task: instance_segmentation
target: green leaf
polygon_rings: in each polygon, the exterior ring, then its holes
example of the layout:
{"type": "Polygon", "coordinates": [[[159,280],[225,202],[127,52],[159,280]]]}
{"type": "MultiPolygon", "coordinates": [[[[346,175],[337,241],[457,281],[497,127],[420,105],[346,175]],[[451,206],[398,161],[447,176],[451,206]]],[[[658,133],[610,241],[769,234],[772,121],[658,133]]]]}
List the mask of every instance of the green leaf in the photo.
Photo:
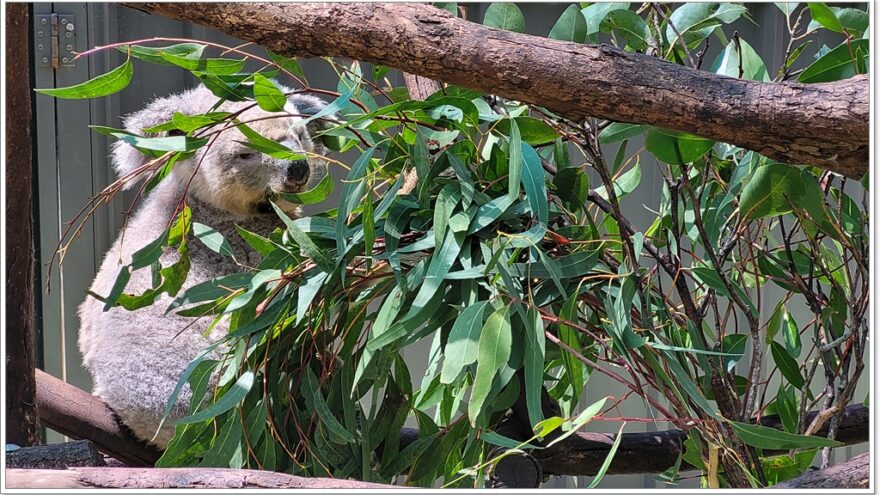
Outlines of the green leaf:
{"type": "Polygon", "coordinates": [[[698,137],[694,135],[676,131],[654,127],[648,127],[646,134],[646,149],[664,163],[675,164],[691,163],[703,157],[714,145],[714,141],[698,137]]]}
{"type": "Polygon", "coordinates": [[[268,112],[282,112],[287,102],[286,96],[274,83],[265,77],[259,74],[254,74],[254,97],[259,107],[268,112]]]}
{"type": "Polygon", "coordinates": [[[765,64],[758,53],[744,40],[739,40],[739,43],[732,40],[723,51],[716,59],[711,68],[713,72],[730,77],[769,82],[770,78],[767,72],[765,64]],[[742,74],[739,73],[741,68],[742,74]]]}
{"type": "Polygon", "coordinates": [[[785,311],[782,316],[783,342],[788,353],[795,359],[799,357],[802,349],[802,345],[798,326],[793,316],[787,311],[785,311]]]}
{"type": "MultiPolygon", "coordinates": [[[[231,114],[230,112],[212,112],[201,115],[187,115],[179,112],[175,112],[172,118],[172,123],[175,128],[185,132],[189,132],[221,122],[228,118],[231,114]]],[[[147,132],[153,132],[148,130],[147,132]]]]}
{"type": "Polygon", "coordinates": [[[253,385],[254,379],[254,373],[251,371],[247,371],[239,377],[235,384],[215,402],[208,407],[196,413],[178,420],[177,424],[187,424],[196,423],[214,418],[231,409],[241,402],[250,390],[253,385]]]}
{"type": "MultiPolygon", "coordinates": [[[[623,196],[632,192],[638,187],[641,179],[641,170],[640,163],[636,161],[636,164],[629,170],[624,173],[619,175],[613,182],[615,193],[619,200],[623,196]]],[[[603,186],[596,189],[596,193],[603,198],[607,200],[608,196],[604,186],[603,186]]]]}
{"type": "Polygon", "coordinates": [[[332,194],[334,181],[328,172],[327,172],[315,186],[308,190],[300,193],[285,193],[279,194],[283,199],[297,204],[306,205],[318,203],[324,201],[332,194]]]}
{"type": "Polygon", "coordinates": [[[295,323],[299,323],[304,318],[308,315],[308,309],[317,294],[320,290],[329,275],[329,272],[318,272],[304,280],[297,293],[297,315],[295,323]]]}
{"type": "Polygon", "coordinates": [[[509,149],[508,174],[508,196],[514,199],[519,197],[521,175],[522,171],[522,152],[521,137],[516,121],[510,120],[509,149]]]}
{"type": "Polygon", "coordinates": [[[210,449],[206,452],[199,466],[210,467],[218,467],[241,468],[244,462],[242,449],[243,445],[243,434],[242,430],[241,419],[238,414],[230,414],[217,431],[214,442],[210,449]]]}
{"type": "MultiPolygon", "coordinates": [[[[732,296],[725,286],[720,274],[712,267],[698,265],[691,268],[692,272],[698,280],[713,289],[719,294],[728,298],[732,298],[732,296]]],[[[745,301],[750,308],[753,314],[757,314],[757,311],[747,294],[738,284],[730,281],[730,285],[737,294],[741,300],[745,301]]]]}
{"type": "Polygon", "coordinates": [[[795,388],[800,389],[804,386],[805,380],[796,361],[788,353],[783,346],[774,341],[771,342],[771,353],[774,361],[782,374],[795,388]]]}
{"type": "Polygon", "coordinates": [[[843,444],[837,441],[821,437],[799,435],[778,430],[768,427],[732,421],[728,421],[737,437],[745,443],[754,447],[771,450],[834,447],[842,446],[843,444]]]}
{"type": "Polygon", "coordinates": [[[796,432],[798,420],[798,402],[796,397],[794,388],[781,383],[776,398],[776,408],[785,431],[792,433],[796,432]]]}
{"type": "Polygon", "coordinates": [[[481,439],[487,443],[508,449],[536,448],[540,448],[533,445],[503,436],[495,432],[488,431],[481,434],[481,439]]]}
{"type": "Polygon", "coordinates": [[[248,245],[264,257],[266,256],[275,249],[275,245],[269,239],[247,230],[236,224],[236,229],[241,238],[248,243],[248,245]]]}
{"type": "Polygon", "coordinates": [[[607,472],[619,446],[623,436],[623,432],[626,422],[624,421],[621,426],[609,451],[602,465],[591,482],[587,487],[588,490],[596,487],[607,472]]]}
{"type": "Polygon", "coordinates": [[[580,168],[567,168],[559,169],[553,179],[553,183],[556,189],[556,193],[562,200],[565,206],[571,210],[576,210],[579,208],[583,208],[586,203],[589,190],[589,179],[585,172],[580,168]]]}
{"type": "Polygon", "coordinates": [[[809,2],[808,5],[811,13],[812,19],[833,32],[843,33],[843,26],[840,21],[831,9],[823,3],[815,2],[809,2]]]}
{"type": "Polygon", "coordinates": [[[510,124],[511,120],[515,121],[521,136],[522,141],[533,146],[540,146],[555,141],[559,136],[555,130],[542,120],[528,116],[520,116],[513,119],[501,119],[495,127],[495,130],[505,135],[510,134],[510,124]]]}
{"type": "Polygon", "coordinates": [[[268,50],[268,53],[272,62],[282,69],[299,78],[304,81],[306,80],[306,76],[299,63],[295,58],[288,58],[268,50]]]}
{"type": "Polygon", "coordinates": [[[643,51],[647,48],[649,39],[651,39],[651,32],[644,20],[639,15],[632,11],[628,10],[614,10],[607,13],[600,25],[601,32],[618,32],[626,41],[627,46],[636,51],[643,51]]]}
{"type": "Polygon", "coordinates": [[[554,39],[579,43],[584,43],[586,38],[586,32],[587,28],[585,19],[576,5],[570,5],[561,15],[554,25],[549,34],[549,38],[554,39]]]}
{"type": "Polygon", "coordinates": [[[165,231],[152,241],[135,252],[132,256],[130,266],[132,270],[137,270],[149,266],[158,261],[163,253],[169,237],[169,233],[165,231]]]}
{"type": "Polygon", "coordinates": [[[592,420],[602,409],[608,397],[605,397],[592,404],[583,411],[572,421],[570,425],[563,424],[563,429],[566,430],[563,434],[555,438],[545,446],[548,448],[560,442],[575,433],[582,427],[592,420]]]}
{"type": "Polygon", "coordinates": [[[870,47],[868,39],[857,39],[848,43],[843,43],[825,54],[805,69],[798,77],[798,81],[804,83],[811,83],[830,82],[850,78],[860,73],[855,65],[852,55],[860,52],[867,61],[870,47]]]}
{"type": "Polygon", "coordinates": [[[505,305],[490,315],[482,329],[479,344],[477,362],[477,367],[468,408],[468,415],[472,426],[476,426],[489,394],[494,378],[502,366],[507,363],[511,352],[511,326],[509,312],[509,306],[505,305]]]}
{"type": "Polygon", "coordinates": [[[784,454],[776,456],[762,457],[761,462],[768,485],[772,487],[774,485],[789,480],[807,472],[812,464],[818,449],[811,449],[795,453],[794,455],[784,454]]]}
{"type": "Polygon", "coordinates": [[[185,136],[159,137],[149,138],[120,133],[113,133],[113,136],[124,142],[142,150],[148,150],[164,152],[190,152],[199,149],[209,141],[205,138],[193,138],[185,136]]]}
{"type": "Polygon", "coordinates": [[[541,438],[545,438],[551,433],[556,430],[566,422],[566,418],[555,416],[553,417],[547,418],[534,425],[533,429],[536,435],[541,438]]]}
{"type": "Polygon", "coordinates": [[[778,2],[774,5],[788,18],[795,11],[799,4],[798,2],[778,2]]]}
{"type": "Polygon", "coordinates": [[[104,301],[104,306],[102,311],[108,311],[116,305],[126,286],[131,277],[131,267],[127,265],[122,267],[108,295],[104,301]]]}
{"type": "Polygon", "coordinates": [[[607,144],[626,140],[644,134],[643,126],[639,124],[619,123],[616,122],[609,125],[604,129],[601,132],[599,136],[599,144],[607,144]]]}
{"type": "Polygon", "coordinates": [[[478,351],[480,334],[483,324],[483,314],[488,301],[481,301],[464,308],[456,320],[449,334],[443,354],[444,360],[440,378],[440,382],[444,384],[450,384],[455,381],[464,367],[476,361],[478,351]]]}
{"type": "Polygon", "coordinates": [[[220,75],[234,75],[239,73],[244,68],[245,59],[204,58],[194,58],[190,56],[180,56],[165,52],[160,52],[159,55],[164,59],[174,65],[184,68],[193,72],[199,72],[203,74],[220,75]]]}
{"type": "Polygon", "coordinates": [[[582,9],[581,12],[586,21],[586,34],[589,36],[599,33],[601,24],[607,14],[613,11],[620,10],[628,10],[630,3],[610,2],[598,2],[582,9]]]}
{"type": "Polygon", "coordinates": [[[133,73],[133,67],[129,58],[122,65],[105,74],[96,77],[83,83],[71,86],[59,88],[55,88],[35,89],[36,92],[50,96],[63,99],[85,99],[101,97],[111,95],[116,93],[127,87],[131,81],[133,73]]]}
{"type": "Polygon", "coordinates": [[[253,87],[250,85],[245,85],[243,77],[249,77],[251,76],[229,75],[222,75],[199,71],[191,71],[213,94],[219,98],[231,101],[245,101],[253,98],[253,87]]]}
{"type": "Polygon", "coordinates": [[[534,149],[526,143],[522,143],[522,156],[523,160],[522,177],[522,183],[526,194],[526,198],[533,213],[537,218],[540,225],[544,226],[548,225],[549,205],[546,188],[546,181],[543,167],[540,161],[540,157],[534,149]]]}
{"type": "Polygon", "coordinates": [[[483,23],[486,26],[520,33],[524,32],[525,19],[517,4],[504,2],[497,2],[490,4],[485,13],[483,23]]]}
{"type": "Polygon", "coordinates": [[[234,256],[231,246],[221,233],[206,225],[196,222],[192,222],[192,228],[193,234],[207,247],[216,253],[230,257],[234,256]]]}
{"type": "Polygon", "coordinates": [[[319,420],[333,435],[330,436],[331,440],[339,439],[345,443],[354,443],[356,440],[355,436],[345,428],[343,424],[336,418],[332,411],[328,406],[324,398],[320,387],[314,374],[310,369],[306,368],[303,372],[304,376],[302,391],[304,395],[309,394],[311,399],[311,405],[313,406],[319,420]]]}
{"type": "Polygon", "coordinates": [[[744,334],[729,334],[724,337],[722,341],[722,353],[730,355],[724,359],[726,371],[731,372],[737,362],[741,359],[744,354],[748,336],[744,334]]]}
{"type": "Polygon", "coordinates": [[[854,36],[859,37],[864,33],[869,26],[870,21],[868,13],[863,10],[852,8],[838,8],[830,7],[842,26],[844,31],[854,36]]]}
{"type": "Polygon", "coordinates": [[[680,47],[680,43],[675,31],[677,30],[688,46],[692,47],[709,36],[723,23],[728,24],[736,20],[748,11],[742,4],[724,3],[720,4],[714,3],[686,3],[673,12],[666,26],[666,38],[671,46],[680,47]],[[673,24],[676,29],[672,29],[673,24]]]}
{"type": "Polygon", "coordinates": [[[288,233],[299,246],[317,265],[324,272],[330,273],[334,270],[335,265],[326,252],[318,247],[305,232],[303,232],[275,203],[270,202],[278,215],[287,227],[288,233]]]}
{"type": "Polygon", "coordinates": [[[342,188],[339,205],[337,209],[337,220],[335,233],[337,250],[338,253],[345,253],[347,246],[348,227],[347,223],[349,214],[361,200],[361,194],[355,194],[361,187],[373,154],[376,148],[375,146],[366,150],[355,162],[348,174],[342,188]]]}
{"type": "Polygon", "coordinates": [[[195,43],[181,43],[164,47],[150,47],[134,45],[124,45],[116,48],[121,52],[128,53],[133,57],[155,64],[164,65],[175,65],[163,57],[162,54],[168,54],[195,59],[199,59],[207,45],[195,43]]]}
{"type": "MultiPolygon", "coordinates": [[[[572,387],[573,402],[577,402],[579,399],[584,387],[583,371],[585,365],[573,354],[566,349],[562,349],[562,359],[566,374],[572,387]]],[[[564,343],[579,353],[581,350],[580,338],[577,330],[566,324],[559,323],[559,337],[564,343]]],[[[574,291],[562,307],[559,313],[559,317],[563,320],[573,322],[578,322],[578,316],[577,297],[580,291],[574,291]]]]}
{"type": "Polygon", "coordinates": [[[788,165],[777,163],[771,163],[760,167],[752,174],[742,191],[739,208],[743,218],[752,220],[772,216],[781,215],[792,211],[792,202],[804,196],[804,183],[799,169],[788,165]]]}
{"type": "Polygon", "coordinates": [[[544,382],[545,345],[544,326],[540,313],[534,308],[527,309],[524,321],[525,333],[524,337],[525,343],[523,361],[523,368],[527,409],[530,424],[534,425],[543,420],[542,399],[542,393],[544,382]]]}
{"type": "Polygon", "coordinates": [[[236,128],[249,140],[245,142],[238,141],[238,142],[262,153],[277,159],[288,160],[304,159],[306,157],[301,153],[297,153],[284,145],[261,135],[246,124],[242,123],[237,123],[236,128]]]}

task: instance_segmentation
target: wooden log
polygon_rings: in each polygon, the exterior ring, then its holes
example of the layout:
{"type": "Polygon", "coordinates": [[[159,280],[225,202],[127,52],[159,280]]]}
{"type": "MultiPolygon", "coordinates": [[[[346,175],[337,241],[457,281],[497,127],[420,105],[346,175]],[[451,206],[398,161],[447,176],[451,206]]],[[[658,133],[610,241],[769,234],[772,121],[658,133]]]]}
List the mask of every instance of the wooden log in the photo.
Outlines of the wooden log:
{"type": "Polygon", "coordinates": [[[869,453],[862,453],[843,463],[821,470],[810,470],[795,478],[773,486],[773,488],[777,489],[869,489],[870,477],[870,458],[869,453]]]}
{"type": "Polygon", "coordinates": [[[6,469],[6,488],[25,489],[77,489],[88,488],[141,489],[166,489],[187,488],[210,489],[367,489],[382,489],[401,488],[390,485],[326,478],[308,478],[267,471],[212,468],[73,468],[65,470],[6,469]]]}
{"type": "Polygon", "coordinates": [[[106,466],[103,456],[96,450],[92,442],[85,440],[78,440],[69,442],[20,448],[6,453],[6,468],[36,469],[50,469],[59,470],[71,467],[97,467],[106,466]]]}
{"type": "Polygon", "coordinates": [[[6,199],[6,278],[5,282],[6,342],[5,364],[7,376],[5,441],[22,447],[40,444],[40,429],[35,403],[35,324],[34,301],[34,254],[32,206],[32,184],[31,93],[29,71],[29,24],[28,3],[7,5],[6,18],[6,118],[7,139],[5,157],[7,194],[6,199]]]}
{"type": "Polygon", "coordinates": [[[646,124],[683,131],[750,149],[785,163],[816,165],[849,177],[861,178],[868,169],[869,133],[869,88],[867,75],[824,84],[770,83],[736,79],[677,65],[655,57],[628,52],[609,46],[590,46],[489,28],[460,19],[441,9],[424,4],[342,3],[146,3],[128,4],[141,10],[210,27],[288,56],[340,56],[389,66],[417,75],[539,105],[573,119],[592,116],[615,121],[646,124]]]}

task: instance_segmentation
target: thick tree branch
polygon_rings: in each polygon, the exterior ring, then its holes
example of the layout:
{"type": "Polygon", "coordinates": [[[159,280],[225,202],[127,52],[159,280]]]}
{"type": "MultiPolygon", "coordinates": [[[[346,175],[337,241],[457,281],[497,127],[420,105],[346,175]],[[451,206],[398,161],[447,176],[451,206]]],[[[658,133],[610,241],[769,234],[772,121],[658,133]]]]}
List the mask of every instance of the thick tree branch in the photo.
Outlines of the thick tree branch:
{"type": "Polygon", "coordinates": [[[54,489],[93,488],[142,489],[164,489],[187,488],[212,489],[237,489],[241,488],[260,489],[385,489],[403,488],[390,485],[356,481],[326,478],[308,478],[267,471],[212,468],[72,468],[65,470],[6,469],[6,487],[18,489],[54,489]]]}
{"type": "Polygon", "coordinates": [[[642,123],[684,131],[754,150],[776,160],[814,165],[858,179],[867,171],[869,142],[869,96],[867,75],[824,84],[769,83],[741,80],[672,64],[658,58],[625,52],[609,46],[588,46],[488,28],[452,16],[446,11],[422,4],[354,4],[334,3],[266,4],[258,3],[143,3],[130,5],[141,10],[208,26],[288,56],[340,56],[382,64],[415,74],[546,107],[571,119],[591,116],[623,122],[642,123]]]}
{"type": "Polygon", "coordinates": [[[45,425],[72,438],[91,440],[98,449],[131,466],[152,466],[161,455],[160,451],[138,440],[121,426],[110,409],[101,399],[62,381],[40,370],[36,370],[36,405],[42,420],[45,425]]]}
{"type": "MultiPolygon", "coordinates": [[[[106,404],[98,398],[38,370],[37,375],[37,406],[46,425],[74,438],[91,440],[97,448],[124,462],[137,466],[152,465],[160,453],[137,441],[120,428],[106,404]]],[[[609,470],[609,474],[655,473],[664,471],[676,463],[688,434],[680,430],[624,434],[616,456],[609,470]]],[[[532,451],[533,456],[540,461],[544,473],[562,475],[594,475],[604,461],[615,439],[613,434],[580,432],[548,449],[532,451]]],[[[847,445],[868,441],[870,410],[860,404],[847,407],[838,426],[837,440],[847,445]]],[[[401,434],[401,449],[418,438],[417,430],[405,429],[401,434]]],[[[775,415],[761,418],[761,424],[781,429],[781,422],[775,415]]],[[[820,430],[816,435],[826,435],[828,430],[820,430]]],[[[517,432],[504,432],[514,438],[517,432]]]]}

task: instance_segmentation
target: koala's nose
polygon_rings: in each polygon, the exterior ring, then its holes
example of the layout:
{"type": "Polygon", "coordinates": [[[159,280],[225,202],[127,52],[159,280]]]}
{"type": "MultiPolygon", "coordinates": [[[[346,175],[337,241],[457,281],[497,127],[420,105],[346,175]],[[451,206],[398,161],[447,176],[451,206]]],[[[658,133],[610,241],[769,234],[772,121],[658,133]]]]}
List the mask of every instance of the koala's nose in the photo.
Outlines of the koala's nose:
{"type": "Polygon", "coordinates": [[[285,182],[289,185],[301,185],[309,178],[309,166],[307,160],[297,160],[292,162],[288,165],[285,182]]]}

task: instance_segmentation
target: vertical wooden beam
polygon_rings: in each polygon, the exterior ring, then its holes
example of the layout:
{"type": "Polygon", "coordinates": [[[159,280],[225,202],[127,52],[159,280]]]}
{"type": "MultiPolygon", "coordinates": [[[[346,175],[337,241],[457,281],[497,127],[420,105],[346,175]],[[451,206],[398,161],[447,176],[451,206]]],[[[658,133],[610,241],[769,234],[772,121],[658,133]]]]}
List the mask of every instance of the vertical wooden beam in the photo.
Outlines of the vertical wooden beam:
{"type": "Polygon", "coordinates": [[[29,5],[24,3],[11,3],[6,6],[6,124],[7,132],[6,155],[6,234],[6,334],[6,442],[24,446],[40,444],[39,423],[35,404],[34,279],[34,257],[32,203],[32,181],[31,98],[29,57],[29,5]]]}

